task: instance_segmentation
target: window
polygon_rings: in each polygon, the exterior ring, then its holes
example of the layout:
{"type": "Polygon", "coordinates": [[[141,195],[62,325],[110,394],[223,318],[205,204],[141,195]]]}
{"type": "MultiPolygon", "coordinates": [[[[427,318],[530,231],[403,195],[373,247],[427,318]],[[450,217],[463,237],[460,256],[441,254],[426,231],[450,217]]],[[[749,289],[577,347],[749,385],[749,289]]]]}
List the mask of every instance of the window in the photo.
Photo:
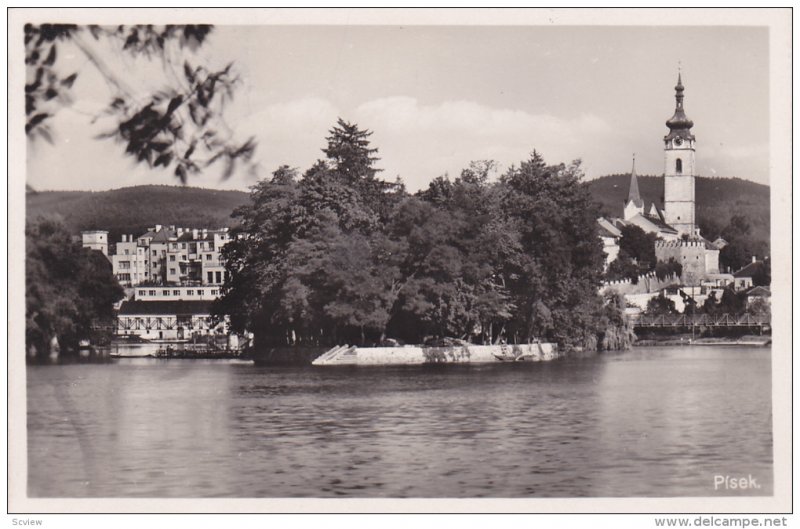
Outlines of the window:
{"type": "Polygon", "coordinates": [[[221,272],[217,271],[216,274],[216,283],[222,283],[222,277],[221,272]]]}
{"type": "Polygon", "coordinates": [[[212,296],[216,296],[218,291],[212,289],[210,292],[210,293],[212,296]]]}
{"type": "Polygon", "coordinates": [[[676,159],[675,169],[677,174],[681,174],[682,172],[682,161],[679,157],[678,159],[676,159]]]}
{"type": "Polygon", "coordinates": [[[186,291],[188,296],[193,296],[194,294],[194,290],[190,289],[186,291]]]}
{"type": "Polygon", "coordinates": [[[176,273],[176,269],[174,268],[170,268],[169,271],[170,275],[175,275],[176,273]]]}
{"type": "Polygon", "coordinates": [[[139,290],[138,293],[138,295],[142,296],[146,295],[146,291],[144,290],[139,290]]]}
{"type": "Polygon", "coordinates": [[[158,254],[157,250],[153,250],[152,253],[152,255],[157,256],[158,254]]]}
{"type": "Polygon", "coordinates": [[[198,290],[197,293],[200,296],[204,295],[204,290],[200,289],[202,290],[198,290]]]}
{"type": "Polygon", "coordinates": [[[165,296],[170,296],[170,291],[168,290],[164,290],[163,292],[162,290],[162,295],[165,296]]]}
{"type": "Polygon", "coordinates": [[[186,243],[181,243],[181,249],[186,249],[186,243]]]}
{"type": "Polygon", "coordinates": [[[174,262],[175,260],[175,255],[170,255],[170,262],[174,262]]]}
{"type": "Polygon", "coordinates": [[[173,295],[176,296],[180,296],[180,290],[173,290],[173,295]]]}
{"type": "Polygon", "coordinates": [[[153,296],[157,295],[156,294],[156,291],[154,290],[149,290],[148,295],[153,296]]]}
{"type": "Polygon", "coordinates": [[[125,255],[129,255],[129,249],[125,249],[124,252],[125,255]]]}
{"type": "Polygon", "coordinates": [[[209,261],[211,260],[212,256],[211,254],[206,254],[206,260],[209,261]]]}
{"type": "Polygon", "coordinates": [[[214,281],[214,274],[212,271],[208,271],[207,273],[208,283],[213,283],[214,281]]]}

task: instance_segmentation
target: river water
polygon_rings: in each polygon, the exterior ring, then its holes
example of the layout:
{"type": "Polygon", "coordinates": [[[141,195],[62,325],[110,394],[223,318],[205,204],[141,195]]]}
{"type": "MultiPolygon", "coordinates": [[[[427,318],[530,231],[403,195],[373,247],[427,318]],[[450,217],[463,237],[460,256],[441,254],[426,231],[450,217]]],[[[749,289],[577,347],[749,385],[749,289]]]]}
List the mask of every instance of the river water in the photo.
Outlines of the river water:
{"type": "Polygon", "coordinates": [[[27,366],[28,400],[28,493],[34,497],[577,497],[772,495],[771,348],[699,346],[695,347],[641,347],[623,353],[545,363],[384,368],[262,367],[239,361],[123,359],[102,363],[27,366]],[[751,477],[761,488],[741,490],[714,489],[714,476],[751,477]]]}

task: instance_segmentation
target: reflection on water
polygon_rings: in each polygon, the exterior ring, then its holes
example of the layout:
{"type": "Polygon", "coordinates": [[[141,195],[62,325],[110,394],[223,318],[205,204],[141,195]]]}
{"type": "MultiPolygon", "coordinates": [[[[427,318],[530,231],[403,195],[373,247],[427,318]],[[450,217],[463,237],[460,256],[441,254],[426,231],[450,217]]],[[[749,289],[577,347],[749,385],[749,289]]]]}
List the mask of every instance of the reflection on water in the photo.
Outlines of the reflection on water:
{"type": "Polygon", "coordinates": [[[470,497],[701,496],[772,493],[770,349],[731,347],[638,348],[623,354],[536,364],[378,368],[257,367],[247,362],[120,359],[108,364],[28,366],[29,495],[43,497],[347,497],[470,497]],[[714,491],[714,475],[753,476],[763,488],[749,491],[714,491]]]}

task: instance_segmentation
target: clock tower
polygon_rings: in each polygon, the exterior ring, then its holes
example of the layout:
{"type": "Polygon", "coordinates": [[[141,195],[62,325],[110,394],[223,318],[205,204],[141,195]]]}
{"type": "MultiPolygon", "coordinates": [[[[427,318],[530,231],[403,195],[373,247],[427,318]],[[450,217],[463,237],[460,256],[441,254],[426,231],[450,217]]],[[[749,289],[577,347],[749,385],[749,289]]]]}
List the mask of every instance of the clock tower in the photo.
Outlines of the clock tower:
{"type": "Polygon", "coordinates": [[[695,137],[691,132],[693,122],[685,115],[683,105],[684,89],[679,72],[678,80],[675,90],[676,107],[673,115],[666,123],[670,131],[664,138],[665,163],[664,180],[664,211],[666,223],[673,227],[681,234],[695,235],[696,230],[695,213],[695,137]]]}

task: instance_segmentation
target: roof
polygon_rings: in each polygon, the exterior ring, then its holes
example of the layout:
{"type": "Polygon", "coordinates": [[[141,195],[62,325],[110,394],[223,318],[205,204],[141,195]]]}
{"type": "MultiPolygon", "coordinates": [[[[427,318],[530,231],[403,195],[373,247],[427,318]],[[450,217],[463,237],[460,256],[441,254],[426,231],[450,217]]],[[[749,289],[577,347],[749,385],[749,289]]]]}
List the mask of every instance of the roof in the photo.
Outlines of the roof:
{"type": "Polygon", "coordinates": [[[738,278],[749,277],[753,277],[756,273],[760,272],[764,264],[762,261],[754,261],[734,273],[734,277],[738,278]]]}
{"type": "Polygon", "coordinates": [[[748,297],[771,297],[771,292],[768,287],[760,286],[756,286],[748,291],[747,294],[748,297]]]}
{"type": "Polygon", "coordinates": [[[640,195],[637,177],[635,169],[635,158],[634,156],[632,166],[631,175],[631,179],[629,188],[628,203],[632,202],[638,207],[643,207],[644,203],[640,195]]]}
{"type": "Polygon", "coordinates": [[[601,217],[596,220],[600,228],[599,235],[605,237],[611,237],[618,238],[622,236],[622,234],[620,230],[610,222],[606,219],[601,217]]]}
{"type": "Polygon", "coordinates": [[[680,72],[675,90],[676,107],[673,116],[665,123],[671,132],[664,138],[668,140],[678,137],[689,140],[693,140],[694,138],[690,131],[694,124],[692,120],[687,117],[683,109],[684,88],[682,84],[680,72]]]}
{"type": "Polygon", "coordinates": [[[649,215],[638,214],[625,222],[630,224],[630,221],[638,217],[645,220],[651,224],[660,232],[664,232],[672,234],[678,234],[677,230],[665,223],[660,217],[656,217],[649,215]]]}
{"type": "Polygon", "coordinates": [[[119,310],[119,315],[182,315],[186,314],[197,315],[211,315],[211,309],[212,301],[194,300],[156,301],[150,301],[133,300],[124,302],[119,310]]]}

